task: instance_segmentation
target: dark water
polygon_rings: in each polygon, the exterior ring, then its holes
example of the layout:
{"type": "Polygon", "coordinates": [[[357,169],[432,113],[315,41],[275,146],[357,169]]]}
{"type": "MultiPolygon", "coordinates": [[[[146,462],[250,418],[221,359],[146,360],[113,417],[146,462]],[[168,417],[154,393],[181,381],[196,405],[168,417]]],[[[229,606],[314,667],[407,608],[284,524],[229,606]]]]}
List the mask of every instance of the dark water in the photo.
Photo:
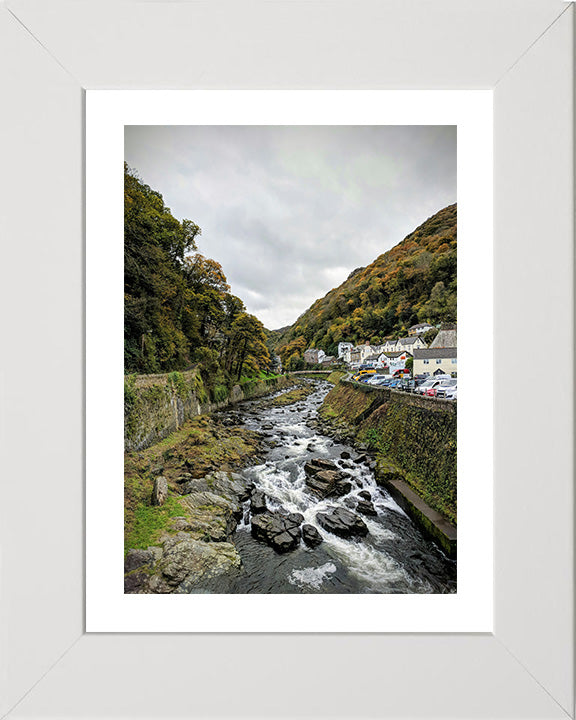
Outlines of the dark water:
{"type": "Polygon", "coordinates": [[[425,538],[385,490],[378,488],[368,464],[356,464],[339,456],[346,449],[355,459],[360,453],[351,447],[334,441],[311,426],[317,416],[317,410],[331,386],[325,381],[314,381],[316,389],[306,400],[281,408],[259,408],[259,401],[245,403],[229,413],[238,416],[248,428],[265,433],[268,447],[263,464],[247,468],[243,471],[267,497],[268,508],[303,513],[306,522],[315,526],[323,537],[323,544],[311,550],[302,543],[297,550],[280,555],[271,548],[251,537],[248,511],[232,539],[242,558],[243,566],[236,576],[226,578],[226,587],[211,590],[238,593],[444,593],[456,591],[456,563],[450,560],[432,543],[425,538]],[[316,513],[340,505],[351,507],[360,490],[369,490],[377,513],[375,517],[361,516],[369,530],[368,536],[356,540],[342,539],[324,530],[315,520],[316,513]],[[348,496],[319,500],[305,486],[304,462],[319,457],[333,460],[352,482],[353,488],[348,496]]]}

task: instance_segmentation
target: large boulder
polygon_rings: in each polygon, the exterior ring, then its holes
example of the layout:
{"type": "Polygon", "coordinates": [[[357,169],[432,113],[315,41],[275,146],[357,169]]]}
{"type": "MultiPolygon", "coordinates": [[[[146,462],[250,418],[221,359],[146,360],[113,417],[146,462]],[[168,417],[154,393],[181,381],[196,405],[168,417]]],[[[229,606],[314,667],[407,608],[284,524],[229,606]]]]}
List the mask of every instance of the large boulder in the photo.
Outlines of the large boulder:
{"type": "MultiPolygon", "coordinates": [[[[242,517],[242,509],[239,503],[233,501],[209,491],[190,493],[183,498],[183,505],[186,512],[185,519],[188,524],[187,530],[192,533],[195,539],[213,542],[225,542],[235,529],[238,522],[242,517]]],[[[184,529],[181,525],[179,529],[184,529]]]]}
{"type": "Polygon", "coordinates": [[[317,512],[316,519],[319,524],[326,530],[344,538],[348,538],[356,536],[364,536],[368,534],[368,529],[364,522],[358,515],[344,507],[338,507],[325,512],[317,512]]]}
{"type": "Polygon", "coordinates": [[[191,539],[187,533],[179,533],[163,541],[163,554],[154,569],[154,573],[148,582],[150,592],[156,593],[177,592],[189,592],[194,589],[202,588],[205,583],[210,580],[240,567],[241,559],[236,549],[232,544],[224,542],[216,543],[208,543],[191,539]]]}
{"type": "Polygon", "coordinates": [[[302,534],[302,538],[305,544],[310,547],[316,547],[322,543],[322,537],[318,531],[315,527],[309,524],[304,524],[301,529],[302,534]]]}
{"type": "Polygon", "coordinates": [[[153,565],[156,559],[156,558],[152,550],[134,549],[130,549],[125,557],[124,564],[124,572],[127,573],[131,572],[135,569],[153,565]]]}
{"type": "Polygon", "coordinates": [[[337,471],[337,467],[334,462],[326,459],[320,458],[315,458],[305,463],[304,468],[307,476],[311,476],[319,472],[324,470],[333,471],[337,471]]]}
{"type": "Polygon", "coordinates": [[[180,493],[184,495],[196,492],[204,492],[208,491],[226,498],[237,503],[246,500],[250,491],[251,485],[251,481],[237,473],[229,473],[222,471],[215,471],[203,477],[189,480],[181,484],[180,489],[180,493]]]}
{"type": "Polygon", "coordinates": [[[161,540],[161,547],[152,547],[144,551],[130,551],[126,559],[126,567],[130,569],[125,576],[125,593],[175,593],[203,591],[210,580],[223,576],[241,567],[241,559],[235,547],[228,542],[208,543],[194,539],[189,532],[179,532],[174,535],[165,535],[161,540]]]}
{"type": "Polygon", "coordinates": [[[301,534],[300,525],[302,516],[298,514],[285,515],[281,513],[264,513],[253,517],[251,523],[251,533],[254,538],[266,543],[280,553],[289,551],[295,549],[299,545],[301,534]]]}
{"type": "Polygon", "coordinates": [[[357,504],[356,511],[364,515],[376,516],[377,514],[373,502],[361,499],[357,504]]]}
{"type": "Polygon", "coordinates": [[[333,470],[321,470],[313,474],[307,476],[305,480],[306,484],[310,490],[321,498],[325,498],[329,496],[340,496],[348,494],[351,490],[352,486],[350,482],[344,479],[340,472],[333,470]]]}
{"type": "Polygon", "coordinates": [[[167,480],[164,476],[159,476],[155,479],[152,493],[151,504],[154,506],[159,506],[163,505],[168,495],[168,485],[167,480]]]}
{"type": "Polygon", "coordinates": [[[254,515],[267,512],[266,496],[261,490],[256,490],[252,492],[250,504],[251,513],[254,515]]]}

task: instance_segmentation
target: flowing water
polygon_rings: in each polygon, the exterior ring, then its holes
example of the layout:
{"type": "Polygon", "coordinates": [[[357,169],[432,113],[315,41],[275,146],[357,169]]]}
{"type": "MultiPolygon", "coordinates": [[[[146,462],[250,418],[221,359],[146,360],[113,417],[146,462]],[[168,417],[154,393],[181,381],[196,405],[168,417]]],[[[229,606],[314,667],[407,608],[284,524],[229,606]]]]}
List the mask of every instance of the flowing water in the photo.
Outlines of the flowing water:
{"type": "Polygon", "coordinates": [[[226,578],[226,588],[213,587],[212,591],[239,593],[444,593],[456,591],[456,563],[448,558],[432,543],[428,541],[386,491],[378,487],[368,463],[354,463],[360,452],[323,434],[314,427],[318,409],[331,386],[327,381],[314,381],[315,390],[306,399],[285,407],[260,407],[261,401],[248,402],[227,413],[250,429],[264,433],[266,451],[263,463],[246,468],[243,472],[266,496],[269,509],[301,513],[319,532],[324,542],[312,550],[301,542],[298,549],[282,554],[251,537],[250,528],[249,501],[245,505],[244,517],[232,539],[242,558],[242,569],[235,576],[226,578]],[[377,516],[361,516],[369,531],[367,536],[359,539],[343,539],[323,529],[316,521],[316,513],[341,505],[353,509],[360,490],[369,491],[377,516]],[[314,458],[330,459],[347,475],[353,487],[347,496],[319,500],[305,485],[304,463],[314,458]],[[351,459],[341,459],[343,450],[351,454],[351,459]]]}

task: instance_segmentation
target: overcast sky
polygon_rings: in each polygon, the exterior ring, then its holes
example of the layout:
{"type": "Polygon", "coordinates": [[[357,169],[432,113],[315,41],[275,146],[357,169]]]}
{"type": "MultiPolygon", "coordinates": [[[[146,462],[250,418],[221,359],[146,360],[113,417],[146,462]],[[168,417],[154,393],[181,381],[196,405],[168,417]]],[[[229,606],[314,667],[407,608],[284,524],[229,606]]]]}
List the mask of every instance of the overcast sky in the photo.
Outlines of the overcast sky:
{"type": "Polygon", "coordinates": [[[345,280],[353,269],[366,265],[399,242],[432,214],[456,201],[456,128],[452,126],[209,126],[131,126],[125,131],[125,159],[145,183],[160,192],[175,217],[191,219],[202,228],[197,249],[222,264],[233,293],[271,330],[293,323],[314,301],[345,280]]]}

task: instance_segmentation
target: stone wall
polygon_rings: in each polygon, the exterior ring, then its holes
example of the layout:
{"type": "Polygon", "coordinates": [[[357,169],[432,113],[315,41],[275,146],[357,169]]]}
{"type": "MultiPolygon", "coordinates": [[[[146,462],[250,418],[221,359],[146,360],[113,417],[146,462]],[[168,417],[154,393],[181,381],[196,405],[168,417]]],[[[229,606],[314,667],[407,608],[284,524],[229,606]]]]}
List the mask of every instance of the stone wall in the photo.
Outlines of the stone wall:
{"type": "Polygon", "coordinates": [[[417,396],[384,388],[376,388],[366,385],[342,381],[329,392],[320,413],[327,419],[340,422],[347,426],[358,440],[377,453],[379,467],[393,476],[400,477],[429,505],[452,523],[456,524],[456,497],[457,407],[456,403],[417,396]]]}
{"type": "Polygon", "coordinates": [[[206,387],[198,370],[152,375],[134,375],[125,377],[124,390],[124,443],[126,451],[141,450],[160,440],[176,430],[187,420],[197,415],[208,413],[236,402],[262,396],[291,385],[292,381],[284,376],[263,380],[253,380],[235,385],[231,388],[217,383],[213,388],[206,387]]]}

